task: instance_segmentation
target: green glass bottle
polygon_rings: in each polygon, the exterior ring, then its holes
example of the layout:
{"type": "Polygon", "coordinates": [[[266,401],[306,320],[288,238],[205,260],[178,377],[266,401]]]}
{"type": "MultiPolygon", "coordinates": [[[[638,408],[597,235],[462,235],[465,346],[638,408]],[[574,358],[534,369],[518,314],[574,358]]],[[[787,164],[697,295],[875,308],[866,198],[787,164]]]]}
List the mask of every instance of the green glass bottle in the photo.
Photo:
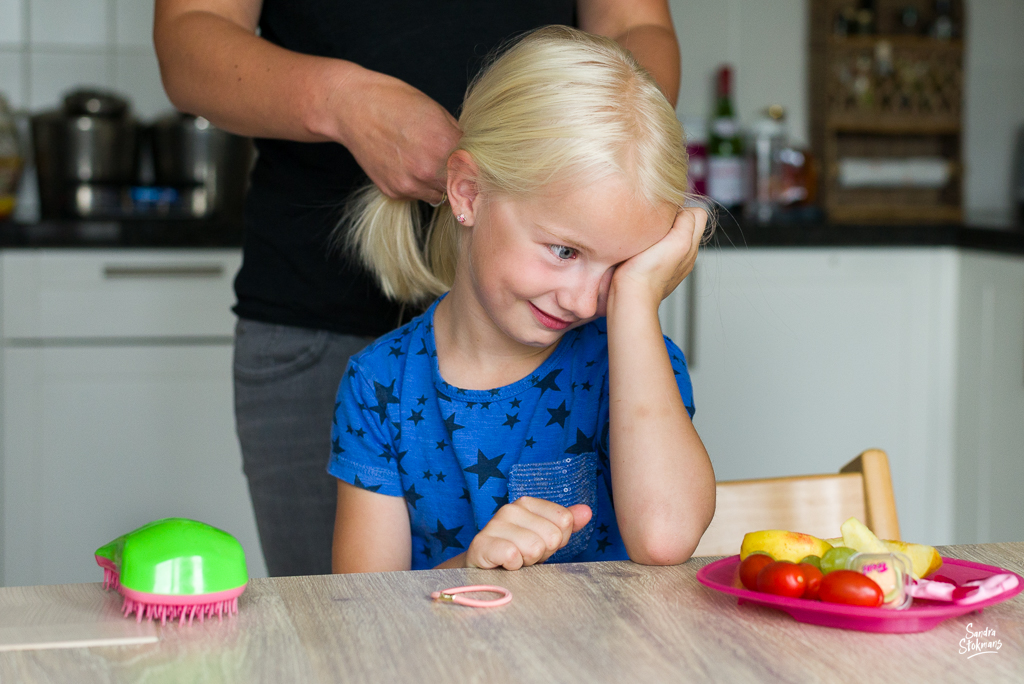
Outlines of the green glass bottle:
{"type": "Polygon", "coordinates": [[[743,141],[738,122],[735,116],[731,96],[732,69],[728,66],[722,66],[717,73],[717,93],[715,113],[711,124],[708,145],[708,195],[727,209],[734,210],[741,206],[745,197],[745,170],[743,141]]]}

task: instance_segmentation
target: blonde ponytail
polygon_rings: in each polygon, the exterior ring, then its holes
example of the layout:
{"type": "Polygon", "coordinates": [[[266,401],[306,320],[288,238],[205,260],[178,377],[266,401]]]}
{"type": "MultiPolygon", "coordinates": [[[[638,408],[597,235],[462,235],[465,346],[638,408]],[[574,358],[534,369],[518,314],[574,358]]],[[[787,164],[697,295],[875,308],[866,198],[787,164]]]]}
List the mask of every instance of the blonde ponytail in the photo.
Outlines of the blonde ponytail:
{"type": "Polygon", "coordinates": [[[335,241],[357,256],[362,264],[376,276],[383,292],[390,299],[401,302],[416,303],[438,296],[450,288],[454,275],[457,247],[454,225],[446,227],[437,210],[433,219],[425,227],[416,201],[390,199],[374,185],[370,184],[354,193],[347,204],[341,221],[335,232],[335,241]]]}

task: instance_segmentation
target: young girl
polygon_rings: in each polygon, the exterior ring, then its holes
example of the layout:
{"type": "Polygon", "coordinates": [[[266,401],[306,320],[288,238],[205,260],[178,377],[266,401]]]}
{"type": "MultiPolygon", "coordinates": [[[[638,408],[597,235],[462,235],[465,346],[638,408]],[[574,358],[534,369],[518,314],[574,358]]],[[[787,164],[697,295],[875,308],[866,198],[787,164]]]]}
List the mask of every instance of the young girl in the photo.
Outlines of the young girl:
{"type": "Polygon", "coordinates": [[[528,34],[493,63],[469,88],[460,119],[463,137],[448,161],[447,198],[423,231],[414,208],[367,187],[354,206],[350,239],[390,296],[409,303],[441,295],[424,313],[352,358],[338,394],[329,472],[339,479],[333,561],[335,573],[445,567],[517,568],[546,561],[631,560],[646,564],[676,564],[688,559],[714,514],[715,484],[710,460],[692,425],[692,392],[682,352],[659,330],[658,305],[691,270],[708,214],[686,208],[686,160],[682,132],[672,109],[649,75],[615,42],[563,27],[550,27],[528,34]]]}

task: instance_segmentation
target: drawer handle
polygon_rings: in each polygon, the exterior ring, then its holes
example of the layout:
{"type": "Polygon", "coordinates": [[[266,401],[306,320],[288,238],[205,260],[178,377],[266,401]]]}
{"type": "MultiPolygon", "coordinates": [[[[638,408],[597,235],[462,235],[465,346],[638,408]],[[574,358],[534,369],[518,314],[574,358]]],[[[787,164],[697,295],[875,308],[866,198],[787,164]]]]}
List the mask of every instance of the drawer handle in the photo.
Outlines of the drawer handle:
{"type": "Polygon", "coordinates": [[[223,276],[225,268],[222,264],[153,264],[149,265],[104,265],[104,277],[109,279],[122,278],[219,278],[223,276]]]}

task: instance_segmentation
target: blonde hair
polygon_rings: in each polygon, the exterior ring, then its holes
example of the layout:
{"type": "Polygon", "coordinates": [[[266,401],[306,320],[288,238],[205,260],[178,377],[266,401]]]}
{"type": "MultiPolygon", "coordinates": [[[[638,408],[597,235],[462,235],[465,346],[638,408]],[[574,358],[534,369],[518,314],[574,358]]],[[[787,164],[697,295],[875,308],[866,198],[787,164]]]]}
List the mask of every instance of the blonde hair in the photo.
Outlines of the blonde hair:
{"type": "MultiPolygon", "coordinates": [[[[454,151],[465,150],[478,166],[478,190],[519,199],[565,179],[582,186],[615,174],[630,180],[637,194],[653,205],[668,203],[682,208],[687,203],[687,160],[684,135],[674,111],[648,72],[617,42],[564,26],[550,26],[528,33],[505,51],[475,78],[467,92],[459,120],[462,136],[454,151]]],[[[422,221],[416,200],[391,200],[371,184],[354,194],[338,229],[342,240],[376,276],[386,296],[395,300],[417,304],[448,291],[454,278],[459,248],[459,227],[449,207],[442,203],[429,221],[422,221]]]]}

